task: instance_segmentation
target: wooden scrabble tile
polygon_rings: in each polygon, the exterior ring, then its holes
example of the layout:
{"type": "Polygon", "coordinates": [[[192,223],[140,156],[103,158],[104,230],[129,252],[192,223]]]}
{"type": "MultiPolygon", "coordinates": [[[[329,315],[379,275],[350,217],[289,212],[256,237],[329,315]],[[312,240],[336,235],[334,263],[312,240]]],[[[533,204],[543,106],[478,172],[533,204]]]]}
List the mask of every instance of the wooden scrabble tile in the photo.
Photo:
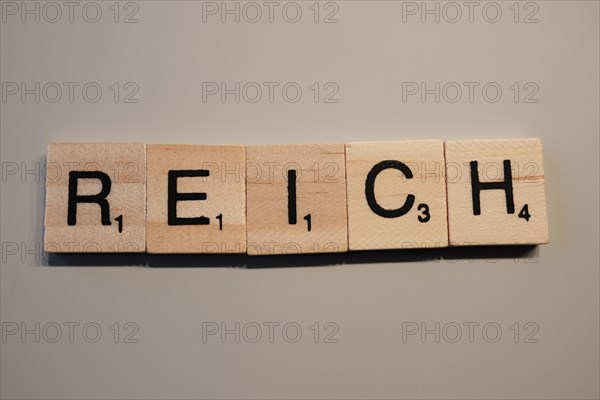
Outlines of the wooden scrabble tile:
{"type": "Polygon", "coordinates": [[[444,150],[442,141],[434,140],[418,140],[414,141],[369,142],[347,143],[346,149],[349,249],[356,250],[446,247],[448,243],[444,150]]]}
{"type": "Polygon", "coordinates": [[[244,175],[245,163],[245,146],[230,145],[147,145],[148,190],[147,199],[148,214],[147,219],[147,248],[149,253],[244,253],[246,249],[246,188],[244,175]]]}
{"type": "Polygon", "coordinates": [[[144,144],[130,143],[62,143],[48,145],[46,193],[45,232],[44,249],[49,252],[145,252],[146,171],[146,153],[144,144]]]}
{"type": "Polygon", "coordinates": [[[255,255],[305,253],[347,252],[347,221],[345,179],[345,160],[343,144],[323,144],[321,145],[288,145],[254,146],[246,147],[247,209],[247,244],[248,254],[255,255]]]}
{"type": "Polygon", "coordinates": [[[543,156],[542,144],[539,139],[516,139],[514,140],[489,140],[449,141],[445,145],[448,197],[449,231],[450,245],[538,244],[548,243],[547,213],[545,199],[543,156]]]}

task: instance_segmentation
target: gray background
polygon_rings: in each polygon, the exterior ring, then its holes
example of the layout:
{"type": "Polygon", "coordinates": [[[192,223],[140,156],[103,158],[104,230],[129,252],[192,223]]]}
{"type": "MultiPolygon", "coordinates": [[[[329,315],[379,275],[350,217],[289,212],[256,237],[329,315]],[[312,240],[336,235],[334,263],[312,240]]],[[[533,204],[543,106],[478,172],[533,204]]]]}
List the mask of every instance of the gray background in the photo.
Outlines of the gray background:
{"type": "Polygon", "coordinates": [[[121,1],[117,24],[112,1],[98,3],[103,15],[95,24],[83,18],[94,19],[94,7],[78,1],[71,23],[64,7],[61,20],[51,23],[56,11],[47,7],[39,23],[4,11],[1,27],[1,76],[5,98],[1,104],[2,217],[1,316],[4,340],[1,346],[1,394],[3,398],[599,398],[599,236],[598,201],[599,135],[599,3],[594,1],[540,1],[520,4],[516,23],[513,1],[494,3],[503,11],[499,22],[492,23],[496,6],[480,1],[470,22],[466,6],[459,22],[451,23],[455,11],[440,3],[441,22],[402,13],[409,5],[399,1],[340,1],[320,6],[319,23],[314,23],[313,2],[297,2],[303,13],[299,23],[286,22],[281,13],[285,3],[278,3],[272,24],[266,14],[256,23],[209,16],[204,23],[202,1],[121,1]],[[137,141],[151,143],[306,143],[412,139],[510,138],[535,137],[543,138],[551,244],[535,249],[512,248],[351,253],[347,255],[256,259],[233,256],[49,256],[42,253],[45,155],[47,143],[65,141],[137,141]],[[202,102],[202,82],[280,82],[296,82],[304,91],[296,103],[286,101],[278,91],[272,103],[265,96],[257,103],[214,96],[202,102]],[[449,103],[450,91],[436,103],[433,95],[403,99],[403,82],[480,83],[471,103],[465,91],[461,100],[449,103]],[[33,96],[8,95],[10,82],[26,85],[77,82],[72,103],[66,90],[55,104],[50,85],[37,104],[33,96]],[[311,84],[335,82],[337,103],[314,102],[311,84]],[[239,344],[233,334],[202,337],[208,321],[232,329],[240,323],[239,344]],[[102,87],[102,98],[93,104],[82,96],[81,87],[91,81],[102,87]],[[502,88],[502,98],[494,103],[482,97],[481,86],[493,81],[502,88]],[[403,336],[411,322],[431,330],[439,323],[439,344],[433,334],[403,336]],[[11,327],[34,329],[38,322],[40,335],[7,335],[11,327]],[[303,332],[294,344],[295,329],[282,333],[283,325],[296,322],[303,332]],[[122,101],[131,88],[138,87],[135,104],[122,101]],[[265,323],[278,323],[271,344],[265,323]],[[337,24],[321,21],[337,7],[337,24]],[[110,86],[116,81],[121,89],[116,102],[110,86]],[[510,86],[516,81],[521,89],[516,102],[510,86]],[[479,323],[470,342],[468,322],[479,323]],[[131,11],[139,21],[125,24],[123,20],[131,11]],[[456,324],[462,329],[462,337],[453,344],[456,324]],[[78,323],[70,341],[67,324],[78,323]],[[255,329],[262,326],[262,337],[254,344],[255,329]],[[524,102],[532,87],[540,89],[535,95],[524,102]],[[58,324],[63,335],[53,344],[58,324]],[[496,325],[503,331],[493,344],[496,325]],[[521,332],[515,344],[515,321],[521,332]],[[315,343],[315,321],[320,334],[315,343]],[[96,339],[95,326],[103,330],[96,339]]]}

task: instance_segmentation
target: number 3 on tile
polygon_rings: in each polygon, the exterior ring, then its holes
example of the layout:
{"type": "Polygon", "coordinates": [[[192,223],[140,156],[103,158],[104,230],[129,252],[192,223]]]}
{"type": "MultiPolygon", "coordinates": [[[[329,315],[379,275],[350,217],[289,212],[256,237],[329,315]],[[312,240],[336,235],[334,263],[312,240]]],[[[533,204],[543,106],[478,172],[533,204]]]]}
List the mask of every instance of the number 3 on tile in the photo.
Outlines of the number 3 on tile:
{"type": "Polygon", "coordinates": [[[431,216],[429,212],[429,207],[426,203],[422,203],[418,205],[418,210],[422,213],[418,216],[418,220],[422,223],[427,223],[431,218],[431,216]]]}

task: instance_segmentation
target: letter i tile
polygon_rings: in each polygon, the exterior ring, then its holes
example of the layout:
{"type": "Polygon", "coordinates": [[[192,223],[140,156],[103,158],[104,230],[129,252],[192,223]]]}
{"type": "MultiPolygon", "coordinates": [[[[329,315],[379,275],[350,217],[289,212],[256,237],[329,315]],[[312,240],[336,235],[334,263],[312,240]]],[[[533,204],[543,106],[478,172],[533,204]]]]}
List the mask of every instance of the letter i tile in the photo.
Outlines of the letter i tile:
{"type": "Polygon", "coordinates": [[[345,182],[345,157],[343,144],[320,144],[318,145],[287,145],[253,146],[247,147],[247,165],[246,167],[248,220],[247,239],[248,255],[343,252],[347,251],[347,216],[345,182]]]}

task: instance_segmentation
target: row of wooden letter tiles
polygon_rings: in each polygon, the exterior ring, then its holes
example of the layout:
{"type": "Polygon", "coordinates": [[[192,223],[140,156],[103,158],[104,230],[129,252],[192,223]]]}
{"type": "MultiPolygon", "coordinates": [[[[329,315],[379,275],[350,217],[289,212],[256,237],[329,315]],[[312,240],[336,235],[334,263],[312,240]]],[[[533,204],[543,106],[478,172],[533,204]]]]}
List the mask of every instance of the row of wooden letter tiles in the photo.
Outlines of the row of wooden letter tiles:
{"type": "Polygon", "coordinates": [[[255,255],[342,252],[353,250],[372,250],[484,245],[544,244],[548,242],[542,143],[539,139],[507,139],[455,141],[426,140],[327,144],[246,146],[236,145],[175,145],[124,143],[51,143],[48,148],[44,248],[50,252],[240,253],[255,255]]]}

